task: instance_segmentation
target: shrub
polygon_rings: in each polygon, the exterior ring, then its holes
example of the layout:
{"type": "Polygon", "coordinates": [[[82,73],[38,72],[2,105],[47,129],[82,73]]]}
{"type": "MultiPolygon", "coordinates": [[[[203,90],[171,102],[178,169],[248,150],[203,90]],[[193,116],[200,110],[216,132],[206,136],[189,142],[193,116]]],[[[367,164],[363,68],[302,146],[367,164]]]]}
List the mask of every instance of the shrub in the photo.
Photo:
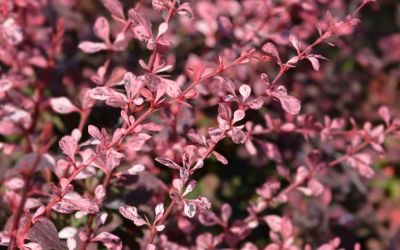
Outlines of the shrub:
{"type": "MultiPolygon", "coordinates": [[[[94,249],[101,246],[110,249],[314,249],[358,249],[378,244],[382,248],[391,246],[399,223],[391,227],[393,238],[385,238],[379,229],[386,219],[365,221],[355,219],[356,214],[367,216],[380,211],[382,217],[391,201],[379,192],[391,187],[382,186],[395,176],[390,153],[397,146],[393,138],[400,136],[400,120],[395,117],[395,105],[390,101],[376,101],[363,111],[356,101],[363,96],[356,90],[365,75],[396,74],[387,70],[399,61],[398,34],[383,37],[378,46],[386,54],[382,60],[365,48],[352,54],[361,10],[378,5],[369,0],[359,2],[331,1],[206,0],[192,1],[162,0],[127,2],[116,0],[88,1],[38,1],[14,0],[0,3],[1,16],[0,145],[3,170],[0,176],[2,200],[0,244],[15,249],[94,249]],[[357,226],[365,231],[347,236],[344,232],[353,230],[356,222],[371,223],[371,227],[357,226]],[[351,62],[341,63],[343,57],[351,58],[351,62]],[[346,209],[359,211],[351,215],[346,209]],[[339,73],[328,67],[339,67],[339,73]],[[338,48],[328,48],[336,42],[338,48]],[[349,77],[355,71],[362,73],[349,77]]],[[[398,219],[398,210],[394,209],[392,218],[398,219]]],[[[384,93],[389,99],[394,94],[384,93]]]]}

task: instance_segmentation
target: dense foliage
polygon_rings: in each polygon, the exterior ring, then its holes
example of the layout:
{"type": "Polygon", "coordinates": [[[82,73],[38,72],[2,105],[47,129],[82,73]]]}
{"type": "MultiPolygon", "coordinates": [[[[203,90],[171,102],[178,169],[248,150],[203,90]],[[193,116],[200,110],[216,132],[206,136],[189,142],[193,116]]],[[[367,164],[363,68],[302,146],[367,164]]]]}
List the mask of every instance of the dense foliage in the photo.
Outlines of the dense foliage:
{"type": "Polygon", "coordinates": [[[400,175],[398,171],[400,126],[398,99],[400,72],[400,32],[399,5],[397,1],[345,0],[136,0],[6,0],[0,2],[0,223],[0,245],[13,249],[214,249],[271,250],[398,249],[400,245],[400,175]]]}

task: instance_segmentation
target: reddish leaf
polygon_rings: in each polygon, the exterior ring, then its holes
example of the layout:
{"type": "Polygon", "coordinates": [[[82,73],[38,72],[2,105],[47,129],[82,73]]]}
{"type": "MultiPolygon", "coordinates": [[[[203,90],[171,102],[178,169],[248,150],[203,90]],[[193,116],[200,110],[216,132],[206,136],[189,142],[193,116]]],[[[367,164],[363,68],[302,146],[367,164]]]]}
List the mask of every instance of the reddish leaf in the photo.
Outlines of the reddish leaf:
{"type": "Polygon", "coordinates": [[[205,225],[206,226],[212,226],[217,224],[221,221],[219,219],[214,212],[207,210],[202,210],[199,214],[198,218],[201,224],[205,225]]]}
{"type": "Polygon", "coordinates": [[[277,61],[280,65],[281,61],[279,54],[279,53],[275,45],[269,42],[264,45],[263,44],[262,50],[268,54],[272,55],[277,61]]]}
{"type": "Polygon", "coordinates": [[[177,13],[180,15],[184,15],[191,19],[193,18],[193,11],[190,5],[190,3],[186,2],[185,2],[181,4],[177,10],[177,13]]]}
{"type": "Polygon", "coordinates": [[[141,226],[147,224],[145,220],[140,216],[138,215],[136,207],[130,206],[123,206],[119,208],[119,212],[126,218],[132,221],[133,221],[136,226],[141,226]]]}
{"type": "Polygon", "coordinates": [[[97,42],[93,42],[85,41],[86,42],[81,42],[78,47],[83,51],[87,53],[94,53],[98,52],[102,50],[107,50],[108,48],[106,44],[104,43],[97,42]]]}
{"type": "Polygon", "coordinates": [[[178,164],[171,160],[165,157],[157,157],[155,160],[164,165],[173,169],[179,169],[181,168],[178,164]]]}
{"type": "Polygon", "coordinates": [[[270,215],[265,217],[264,218],[264,219],[273,232],[275,232],[279,233],[281,230],[282,226],[282,221],[281,217],[274,215],[270,215]]]}
{"type": "Polygon", "coordinates": [[[389,109],[385,106],[383,106],[379,108],[378,112],[379,116],[383,119],[387,126],[389,126],[391,118],[391,115],[389,109]]]}
{"type": "Polygon", "coordinates": [[[75,138],[71,136],[65,136],[59,141],[59,145],[64,154],[65,154],[72,160],[76,159],[75,158],[74,156],[76,153],[78,148],[78,144],[75,138]]]}
{"type": "Polygon", "coordinates": [[[122,242],[119,237],[113,234],[106,232],[102,232],[100,233],[91,239],[92,242],[102,242],[107,249],[112,250],[118,250],[122,249],[122,242]]]}
{"type": "Polygon", "coordinates": [[[69,99],[65,97],[59,97],[57,98],[51,98],[50,100],[50,104],[53,110],[58,113],[62,114],[66,114],[74,112],[78,112],[80,110],[74,105],[73,105],[69,99]]]}
{"type": "Polygon", "coordinates": [[[13,85],[11,81],[6,79],[1,79],[0,82],[0,93],[3,92],[4,92],[12,88],[13,85]]]}
{"type": "Polygon", "coordinates": [[[243,97],[243,101],[244,101],[250,96],[251,92],[251,87],[249,85],[243,84],[245,85],[241,85],[239,89],[239,91],[242,97],[243,97]]]}
{"type": "Polygon", "coordinates": [[[96,21],[94,27],[94,31],[97,36],[101,39],[106,42],[109,42],[110,31],[110,27],[108,22],[106,18],[102,17],[98,17],[96,21]]]}
{"type": "Polygon", "coordinates": [[[298,39],[294,35],[290,34],[289,36],[289,40],[292,45],[296,50],[299,55],[300,53],[300,47],[301,45],[298,39]]]}
{"type": "Polygon", "coordinates": [[[114,17],[121,20],[124,20],[125,18],[122,6],[119,0],[102,0],[103,5],[107,8],[114,17]]]}
{"type": "Polygon", "coordinates": [[[317,58],[313,57],[309,56],[311,57],[307,57],[307,58],[311,63],[315,71],[319,71],[320,67],[320,64],[317,58]]]}
{"type": "Polygon", "coordinates": [[[301,105],[300,101],[296,98],[287,94],[286,88],[283,86],[279,86],[276,91],[272,92],[272,94],[271,95],[278,99],[280,102],[281,106],[283,109],[285,111],[293,115],[300,113],[301,105]]]}
{"type": "Polygon", "coordinates": [[[43,249],[63,249],[63,247],[58,237],[58,233],[56,228],[52,222],[49,219],[45,218],[41,218],[35,223],[29,231],[28,238],[29,239],[39,244],[42,250],[43,249]]]}

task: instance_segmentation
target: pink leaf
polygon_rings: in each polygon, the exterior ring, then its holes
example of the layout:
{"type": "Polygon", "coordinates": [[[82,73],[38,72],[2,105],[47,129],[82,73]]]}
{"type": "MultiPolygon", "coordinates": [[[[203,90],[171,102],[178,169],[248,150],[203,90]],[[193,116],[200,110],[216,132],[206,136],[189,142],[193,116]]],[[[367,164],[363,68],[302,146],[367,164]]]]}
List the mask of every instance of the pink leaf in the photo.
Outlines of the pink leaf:
{"type": "Polygon", "coordinates": [[[246,149],[250,155],[254,155],[253,156],[257,154],[257,150],[253,142],[249,139],[248,139],[245,144],[246,149]]]}
{"type": "Polygon", "coordinates": [[[164,205],[161,203],[157,204],[157,205],[155,209],[155,223],[160,220],[164,213],[164,205]]]}
{"type": "Polygon", "coordinates": [[[294,124],[292,123],[287,122],[289,123],[284,123],[280,128],[281,131],[287,132],[291,132],[295,130],[296,128],[294,124]]]}
{"type": "Polygon", "coordinates": [[[309,188],[311,189],[314,196],[319,196],[324,190],[324,186],[318,181],[314,179],[312,179],[308,184],[309,188]]]}
{"type": "Polygon", "coordinates": [[[203,197],[197,197],[199,198],[192,200],[188,200],[197,207],[201,209],[209,209],[211,208],[211,204],[209,200],[207,198],[203,197]]]}
{"type": "Polygon", "coordinates": [[[193,218],[197,210],[196,206],[193,204],[189,203],[185,203],[184,206],[184,213],[187,217],[192,218],[193,218]]]}
{"type": "Polygon", "coordinates": [[[189,184],[187,186],[183,194],[183,196],[185,196],[190,193],[194,190],[197,184],[197,182],[195,180],[191,180],[189,184]]]}
{"type": "Polygon", "coordinates": [[[301,104],[299,100],[293,96],[287,95],[286,88],[285,90],[284,86],[279,86],[277,90],[272,93],[272,96],[276,97],[280,102],[283,109],[285,111],[293,115],[295,115],[299,113],[301,108],[301,104]]]}
{"type": "Polygon", "coordinates": [[[50,104],[53,110],[58,113],[62,114],[66,114],[74,112],[78,112],[79,110],[76,106],[72,104],[72,103],[68,98],[64,97],[60,97],[56,98],[51,98],[50,100],[50,104]]]}
{"type": "Polygon", "coordinates": [[[190,18],[190,19],[193,18],[193,13],[192,9],[190,5],[190,4],[191,3],[185,2],[181,4],[177,10],[177,13],[180,15],[184,15],[190,18]]]}
{"type": "Polygon", "coordinates": [[[268,75],[264,73],[262,73],[261,76],[262,81],[267,85],[268,88],[270,85],[270,81],[268,75]]]}
{"type": "Polygon", "coordinates": [[[266,199],[272,199],[277,190],[279,190],[280,186],[280,182],[278,180],[274,179],[269,179],[271,180],[267,180],[261,187],[256,189],[256,193],[262,197],[266,199]]]}
{"type": "Polygon", "coordinates": [[[202,210],[199,214],[198,218],[201,224],[205,226],[212,226],[217,224],[221,221],[219,219],[214,212],[207,210],[202,210]]]}
{"type": "Polygon", "coordinates": [[[146,123],[142,124],[142,129],[145,130],[151,131],[158,132],[162,130],[162,126],[161,126],[158,124],[151,122],[146,123]]]}
{"type": "Polygon", "coordinates": [[[1,25],[2,35],[8,43],[12,45],[16,45],[22,42],[23,38],[23,31],[19,25],[17,24],[13,18],[7,18],[1,25]]]}
{"type": "Polygon", "coordinates": [[[230,205],[226,203],[222,205],[221,210],[221,217],[224,222],[227,223],[232,214],[232,209],[230,205]]]}
{"type": "Polygon", "coordinates": [[[58,237],[61,239],[66,239],[74,237],[77,234],[78,230],[76,228],[72,227],[67,227],[63,228],[58,234],[58,237]]]}
{"type": "Polygon", "coordinates": [[[91,241],[96,242],[102,242],[107,249],[112,250],[121,250],[122,248],[122,243],[119,237],[115,235],[108,232],[102,232],[100,233],[91,239],[91,241]]]}
{"type": "Polygon", "coordinates": [[[167,91],[167,84],[163,82],[161,82],[157,87],[156,94],[155,102],[156,101],[157,102],[159,102],[159,101],[164,95],[167,91]]]}
{"type": "Polygon", "coordinates": [[[89,125],[88,128],[88,133],[94,138],[100,140],[102,137],[100,130],[95,126],[93,125],[89,125]]]}
{"type": "Polygon", "coordinates": [[[109,88],[105,87],[97,87],[95,88],[90,90],[89,92],[89,96],[94,99],[99,100],[106,100],[112,96],[114,96],[113,95],[109,88]]]}
{"type": "Polygon", "coordinates": [[[129,38],[125,33],[126,32],[119,32],[121,33],[117,34],[112,45],[112,49],[115,51],[121,51],[126,50],[127,46],[128,47],[130,39],[129,41],[128,37],[129,38]]]}
{"type": "Polygon", "coordinates": [[[141,226],[147,224],[145,220],[140,216],[138,215],[136,207],[132,206],[123,206],[119,208],[119,212],[126,218],[132,221],[133,221],[136,226],[141,226]]]}
{"type": "Polygon", "coordinates": [[[114,17],[118,19],[124,20],[125,18],[122,6],[119,0],[102,0],[103,5],[107,8],[114,17]]]}
{"type": "Polygon", "coordinates": [[[140,89],[142,85],[142,82],[137,79],[135,75],[130,72],[126,72],[128,73],[125,73],[123,79],[123,83],[125,87],[127,94],[127,95],[129,99],[133,99],[138,94],[140,89]]]}
{"type": "Polygon", "coordinates": [[[45,58],[41,56],[34,56],[30,58],[29,61],[30,64],[40,68],[46,68],[48,66],[48,62],[47,62],[46,58],[45,58]]]}
{"type": "Polygon", "coordinates": [[[340,239],[338,238],[336,238],[332,240],[329,243],[325,244],[324,244],[317,249],[318,250],[333,250],[338,248],[340,244],[340,239]]]}
{"type": "Polygon", "coordinates": [[[149,30],[148,30],[143,26],[137,26],[133,29],[136,36],[140,41],[148,41],[151,37],[152,39],[152,35],[149,30]]]}
{"type": "Polygon", "coordinates": [[[0,93],[3,92],[4,92],[12,88],[13,85],[11,81],[7,79],[1,79],[0,82],[0,93]]]}
{"type": "Polygon", "coordinates": [[[75,158],[75,155],[77,151],[78,148],[78,144],[75,138],[71,136],[65,136],[59,141],[59,145],[64,154],[65,154],[72,160],[76,159],[75,158]]]}
{"type": "Polygon", "coordinates": [[[9,179],[4,182],[4,185],[7,189],[12,190],[16,190],[20,189],[25,186],[25,182],[22,178],[16,177],[9,179]]]}
{"type": "Polygon", "coordinates": [[[134,9],[130,9],[128,15],[129,13],[129,18],[132,22],[134,26],[133,31],[136,36],[140,41],[145,42],[149,41],[153,36],[151,29],[151,24],[147,17],[142,13],[137,11],[134,9]]]}
{"type": "Polygon", "coordinates": [[[102,50],[107,50],[108,48],[106,44],[104,43],[97,42],[93,42],[85,41],[86,42],[81,42],[78,47],[83,51],[87,53],[94,53],[98,52],[102,50]]]}
{"type": "Polygon", "coordinates": [[[103,185],[98,185],[95,189],[95,196],[98,202],[99,201],[103,201],[104,198],[106,194],[106,191],[103,185]]]}
{"type": "Polygon", "coordinates": [[[108,22],[106,18],[102,17],[98,17],[96,21],[94,27],[94,31],[97,36],[101,39],[107,43],[108,42],[109,42],[110,31],[110,27],[108,22]]]}
{"type": "Polygon", "coordinates": [[[236,110],[233,115],[232,124],[235,124],[237,122],[242,120],[242,118],[243,120],[245,116],[245,112],[244,111],[239,109],[240,110],[236,110]]]}
{"type": "Polygon", "coordinates": [[[232,111],[229,106],[225,103],[220,103],[218,109],[218,113],[219,117],[220,117],[224,120],[230,122],[232,117],[232,111]]]}
{"type": "Polygon", "coordinates": [[[391,118],[391,115],[389,109],[385,106],[383,106],[379,108],[378,112],[379,116],[383,119],[387,126],[389,126],[391,118]]]}
{"type": "Polygon", "coordinates": [[[181,167],[179,170],[180,174],[180,178],[184,184],[187,181],[189,177],[189,172],[187,168],[181,167]]]}
{"type": "Polygon", "coordinates": [[[168,23],[164,22],[160,24],[158,31],[157,38],[161,37],[163,35],[167,32],[168,28],[168,23]]]}
{"type": "Polygon", "coordinates": [[[232,131],[231,137],[232,141],[236,144],[241,144],[245,143],[247,139],[247,135],[242,130],[235,127],[233,127],[231,131],[232,131]]]}
{"type": "Polygon", "coordinates": [[[281,61],[279,54],[279,53],[275,45],[269,42],[265,44],[262,48],[262,50],[268,54],[272,55],[277,61],[280,65],[281,61]]]}
{"type": "MultiPolygon", "coordinates": [[[[243,250],[258,250],[257,246],[252,243],[248,242],[240,249],[243,250]]],[[[264,249],[267,250],[269,249],[264,249]]]]}
{"type": "Polygon", "coordinates": [[[32,217],[32,222],[35,223],[45,212],[46,211],[45,206],[40,206],[36,211],[34,215],[32,217]]]}
{"type": "Polygon", "coordinates": [[[247,104],[251,109],[256,110],[260,109],[263,105],[264,103],[262,99],[260,98],[256,98],[252,100],[247,102],[247,104]]]}
{"type": "Polygon", "coordinates": [[[308,187],[299,187],[298,190],[300,190],[304,195],[309,196],[319,196],[324,190],[324,188],[322,184],[316,180],[314,179],[312,179],[312,180],[308,182],[308,187]]]}
{"type": "Polygon", "coordinates": [[[171,82],[167,84],[167,88],[166,91],[167,95],[173,98],[177,98],[176,97],[180,96],[181,92],[181,90],[178,85],[178,84],[174,82],[171,82]]]}
{"type": "Polygon", "coordinates": [[[156,250],[157,249],[155,244],[147,244],[145,250],[156,250]]]}
{"type": "Polygon", "coordinates": [[[214,241],[217,242],[217,241],[213,236],[211,233],[204,233],[200,235],[196,238],[196,241],[197,249],[215,249],[214,244],[215,244],[214,241]]]}
{"type": "Polygon", "coordinates": [[[265,216],[264,219],[273,232],[275,232],[279,233],[281,231],[282,225],[281,227],[282,221],[281,217],[274,215],[268,215],[270,216],[265,216]]]}
{"type": "Polygon", "coordinates": [[[165,157],[157,157],[155,160],[160,163],[164,165],[173,169],[179,169],[181,168],[178,164],[171,160],[165,157]]]}
{"type": "Polygon", "coordinates": [[[217,20],[218,22],[218,26],[221,31],[224,35],[228,37],[231,36],[232,32],[234,31],[234,27],[232,23],[228,17],[224,16],[219,16],[217,20]]]}
{"type": "Polygon", "coordinates": [[[228,164],[228,161],[224,156],[219,153],[215,151],[214,151],[211,153],[215,156],[218,161],[225,165],[228,164]]]}
{"type": "Polygon", "coordinates": [[[292,45],[296,50],[299,55],[300,53],[300,43],[298,39],[294,35],[290,34],[289,36],[289,40],[292,45]]]}
{"type": "Polygon", "coordinates": [[[216,79],[220,81],[223,89],[233,95],[235,95],[235,87],[233,83],[229,78],[217,76],[218,77],[215,77],[216,79]]]}
{"type": "Polygon", "coordinates": [[[361,153],[357,154],[348,158],[348,161],[349,163],[352,167],[357,169],[361,175],[367,178],[371,178],[374,174],[374,170],[371,168],[372,160],[370,155],[365,153],[361,153]]]}
{"type": "Polygon", "coordinates": [[[307,58],[311,63],[315,71],[319,71],[320,67],[320,64],[317,58],[313,57],[307,57],[307,58]]]}
{"type": "Polygon", "coordinates": [[[61,213],[68,213],[66,214],[76,211],[81,211],[85,213],[97,213],[99,210],[97,204],[86,198],[83,198],[82,196],[75,192],[71,192],[64,195],[63,199],[52,207],[52,209],[61,213]]]}
{"type": "Polygon", "coordinates": [[[162,11],[167,11],[169,8],[169,0],[152,0],[152,7],[157,10],[162,11]]]}
{"type": "Polygon", "coordinates": [[[34,242],[30,242],[23,245],[24,246],[23,250],[43,250],[43,249],[40,245],[40,244],[34,242]]]}
{"type": "Polygon", "coordinates": [[[242,97],[243,97],[243,101],[244,101],[249,97],[251,93],[251,89],[249,85],[245,84],[243,85],[241,85],[239,89],[239,91],[242,97]]]}
{"type": "Polygon", "coordinates": [[[137,164],[135,165],[134,165],[125,172],[126,173],[130,175],[137,175],[145,170],[145,166],[142,164],[137,164]]]}

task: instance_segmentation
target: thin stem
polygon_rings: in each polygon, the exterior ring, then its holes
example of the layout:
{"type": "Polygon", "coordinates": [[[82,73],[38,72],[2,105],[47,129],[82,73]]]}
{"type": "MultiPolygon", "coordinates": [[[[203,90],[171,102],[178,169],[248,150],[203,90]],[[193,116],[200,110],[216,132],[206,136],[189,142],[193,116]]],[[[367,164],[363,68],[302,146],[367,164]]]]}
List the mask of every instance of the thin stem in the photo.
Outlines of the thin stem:
{"type": "Polygon", "coordinates": [[[14,220],[12,225],[11,234],[10,244],[8,249],[11,250],[17,249],[17,236],[19,225],[20,220],[23,213],[26,201],[28,197],[28,194],[32,187],[32,185],[33,175],[40,162],[42,158],[42,155],[37,155],[33,163],[32,167],[28,173],[25,180],[25,184],[21,195],[21,199],[14,217],[14,220]]]}
{"type": "Polygon", "coordinates": [[[93,233],[92,225],[95,217],[94,218],[93,214],[90,214],[88,219],[87,226],[88,227],[87,229],[88,231],[86,235],[87,238],[83,243],[80,249],[82,250],[86,250],[88,245],[90,242],[92,233],[93,233]]]}
{"type": "MultiPolygon", "coordinates": [[[[95,231],[95,229],[93,229],[93,223],[96,217],[96,214],[90,214],[89,217],[87,225],[87,230],[86,239],[83,243],[81,249],[81,250],[85,250],[90,242],[91,240],[92,235],[95,231]]],[[[102,185],[104,190],[107,190],[107,188],[110,182],[111,178],[111,172],[107,172],[103,181],[103,183],[102,185]]],[[[102,203],[103,202],[99,202],[98,204],[99,208],[100,206],[102,203]]]]}
{"type": "MultiPolygon", "coordinates": [[[[297,188],[298,187],[302,185],[310,178],[317,173],[311,171],[307,176],[300,181],[295,182],[286,187],[286,188],[273,197],[267,200],[269,202],[271,202],[274,198],[284,196],[282,195],[286,195],[297,188]]],[[[333,167],[343,162],[349,158],[350,156],[347,154],[344,155],[326,164],[328,168],[333,167]]],[[[368,145],[367,143],[361,143],[355,150],[356,152],[360,151],[368,145]]]]}
{"type": "MultiPolygon", "coordinates": [[[[155,47],[149,59],[149,61],[147,65],[151,72],[153,69],[155,60],[157,52],[157,46],[158,42],[157,42],[155,47]]],[[[167,15],[167,17],[165,21],[167,23],[169,23],[173,15],[175,8],[175,7],[177,0],[174,0],[171,6],[167,15]]]]}
{"type": "MultiPolygon", "coordinates": [[[[325,40],[331,36],[329,33],[333,33],[331,29],[334,29],[334,26],[329,26],[329,28],[315,41],[305,49],[297,56],[298,58],[297,62],[298,62],[304,59],[311,51],[315,46],[321,43],[325,40]]],[[[272,82],[272,85],[276,84],[279,79],[283,76],[283,74],[291,68],[286,62],[280,69],[279,73],[278,74],[272,82]]],[[[368,3],[372,1],[370,0],[364,0],[362,4],[352,13],[350,15],[351,18],[355,18],[353,17],[368,3]]]]}
{"type": "MultiPolygon", "coordinates": [[[[156,235],[157,235],[157,231],[155,228],[155,227],[163,224],[168,217],[171,212],[176,204],[175,201],[171,200],[171,202],[168,207],[166,211],[156,225],[153,227],[152,232],[149,238],[148,243],[148,244],[152,244],[156,235]]],[[[212,152],[216,146],[226,135],[226,131],[207,149],[206,153],[200,158],[204,161],[212,152]]]]}
{"type": "Polygon", "coordinates": [[[172,4],[170,9],[169,10],[166,20],[167,24],[169,22],[172,17],[173,14],[175,10],[175,6],[177,2],[177,0],[174,0],[172,4]]]}
{"type": "MultiPolygon", "coordinates": [[[[156,226],[163,224],[168,217],[169,215],[172,211],[176,203],[172,200],[162,217],[159,221],[156,226]]],[[[157,235],[157,231],[154,226],[154,229],[153,227],[152,232],[148,240],[148,244],[151,244],[154,240],[155,236],[157,235]]]]}
{"type": "Polygon", "coordinates": [[[216,76],[225,71],[238,64],[237,62],[241,61],[242,60],[247,57],[251,56],[251,52],[249,55],[243,56],[238,57],[235,61],[226,66],[222,69],[217,71],[212,72],[209,74],[195,81],[184,90],[176,99],[180,100],[180,99],[184,98],[185,94],[186,94],[193,89],[198,85],[206,80],[216,76]]]}

